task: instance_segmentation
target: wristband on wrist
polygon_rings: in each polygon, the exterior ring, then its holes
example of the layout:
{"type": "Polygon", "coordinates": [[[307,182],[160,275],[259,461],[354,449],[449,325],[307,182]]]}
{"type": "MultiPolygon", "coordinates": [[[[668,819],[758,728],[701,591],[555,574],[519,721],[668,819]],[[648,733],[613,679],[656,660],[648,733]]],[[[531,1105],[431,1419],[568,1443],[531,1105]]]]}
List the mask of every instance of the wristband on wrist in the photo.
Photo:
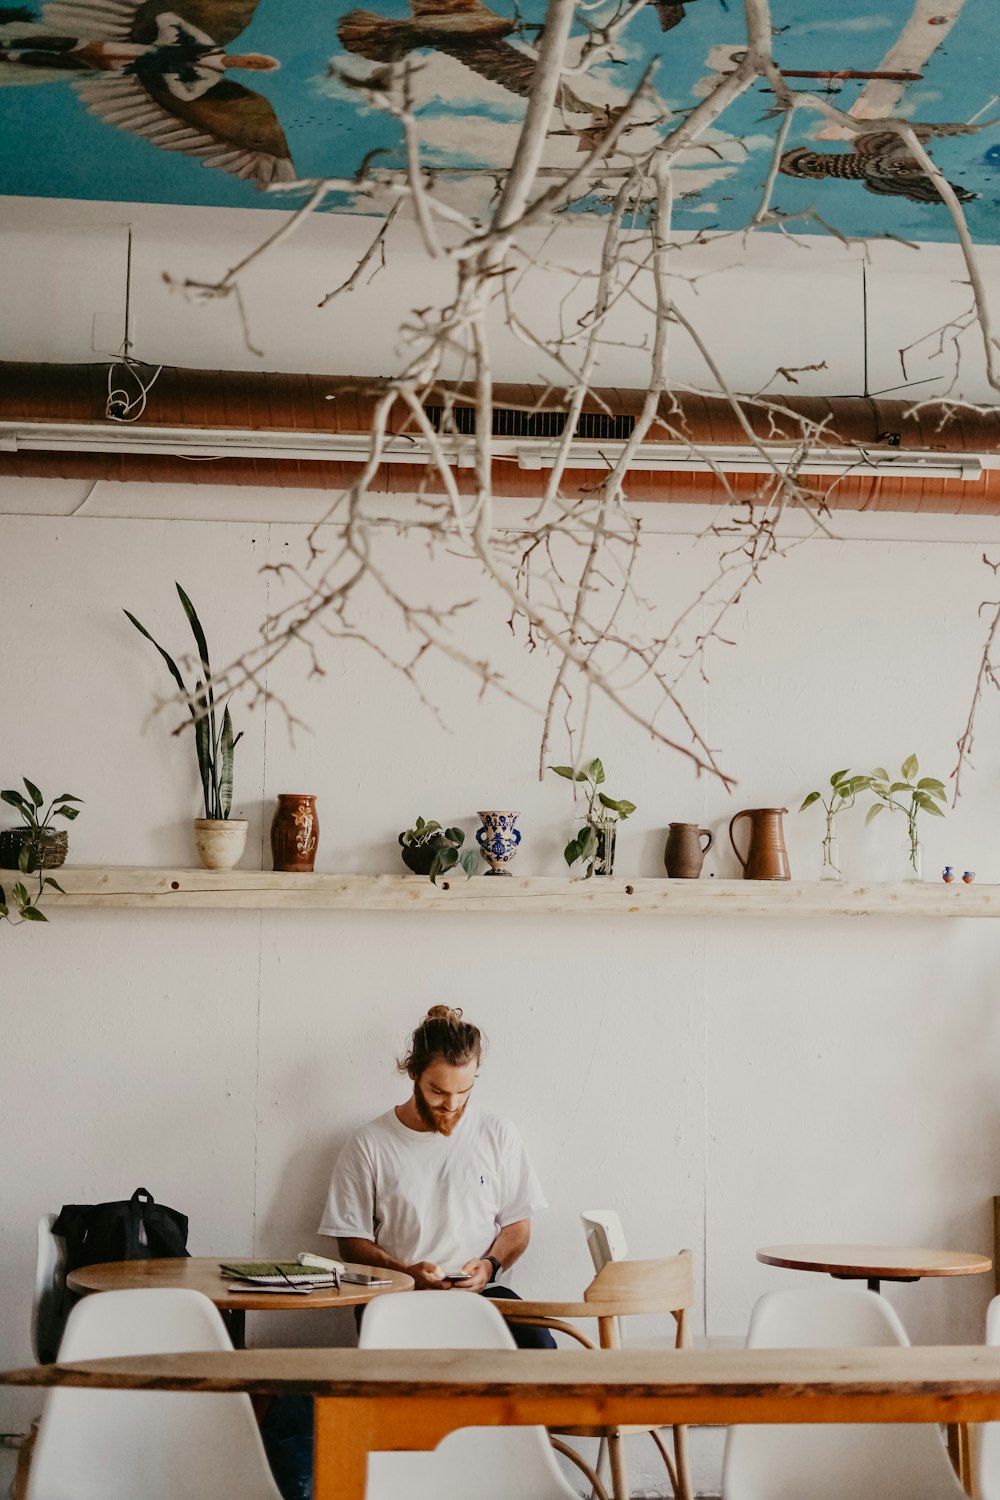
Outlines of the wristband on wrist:
{"type": "Polygon", "coordinates": [[[487,1254],[482,1257],[490,1262],[492,1270],[489,1280],[493,1282],[502,1269],[502,1263],[498,1258],[491,1254],[487,1254]]]}

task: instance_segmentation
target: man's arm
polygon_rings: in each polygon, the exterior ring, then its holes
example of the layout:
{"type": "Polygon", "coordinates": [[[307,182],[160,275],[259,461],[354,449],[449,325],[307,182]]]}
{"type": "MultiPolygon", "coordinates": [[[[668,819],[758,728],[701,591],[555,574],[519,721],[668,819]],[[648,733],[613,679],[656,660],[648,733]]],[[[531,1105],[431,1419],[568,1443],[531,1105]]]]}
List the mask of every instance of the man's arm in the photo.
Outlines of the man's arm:
{"type": "MultiPolygon", "coordinates": [[[[487,1254],[500,1261],[500,1270],[506,1270],[518,1260],[528,1246],[530,1235],[530,1219],[526,1218],[504,1226],[496,1236],[487,1254]]],[[[490,1261],[485,1256],[468,1261],[462,1269],[469,1272],[469,1279],[457,1284],[458,1289],[479,1292],[493,1279],[494,1269],[490,1261]]]]}
{"type": "MultiPolygon", "coordinates": [[[[351,1237],[339,1237],[338,1242],[341,1256],[346,1262],[381,1268],[386,1268],[407,1274],[414,1278],[415,1286],[417,1290],[442,1289],[450,1284],[442,1281],[442,1267],[430,1262],[423,1262],[408,1266],[390,1255],[371,1240],[351,1237]]],[[[487,1273],[493,1269],[486,1261],[487,1273]]]]}

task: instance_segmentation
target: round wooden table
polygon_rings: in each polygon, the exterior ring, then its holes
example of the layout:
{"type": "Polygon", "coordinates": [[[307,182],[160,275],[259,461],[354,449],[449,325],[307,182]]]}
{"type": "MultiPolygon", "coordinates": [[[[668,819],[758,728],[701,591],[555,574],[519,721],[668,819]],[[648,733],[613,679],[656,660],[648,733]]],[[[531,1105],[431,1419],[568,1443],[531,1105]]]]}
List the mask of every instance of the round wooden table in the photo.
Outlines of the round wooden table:
{"type": "Polygon", "coordinates": [[[79,1268],[66,1276],[68,1290],[83,1294],[115,1290],[155,1288],[183,1288],[197,1290],[207,1296],[223,1313],[235,1348],[245,1347],[245,1311],[288,1310],[359,1306],[381,1295],[413,1290],[414,1282],[410,1276],[393,1270],[348,1264],[348,1270],[377,1275],[388,1280],[391,1285],[370,1287],[343,1282],[340,1288],[316,1287],[307,1296],[243,1290],[232,1292],[228,1288],[235,1278],[220,1271],[220,1265],[262,1258],[238,1255],[234,1257],[202,1257],[136,1260],[97,1264],[79,1268]]]}
{"type": "Polygon", "coordinates": [[[764,1264],[790,1269],[826,1273],[838,1279],[864,1279],[871,1291],[879,1292],[881,1281],[911,1282],[926,1277],[958,1276],[987,1273],[992,1269],[992,1260],[984,1255],[936,1249],[869,1245],[824,1244],[771,1245],[757,1250],[756,1258],[764,1264]]]}

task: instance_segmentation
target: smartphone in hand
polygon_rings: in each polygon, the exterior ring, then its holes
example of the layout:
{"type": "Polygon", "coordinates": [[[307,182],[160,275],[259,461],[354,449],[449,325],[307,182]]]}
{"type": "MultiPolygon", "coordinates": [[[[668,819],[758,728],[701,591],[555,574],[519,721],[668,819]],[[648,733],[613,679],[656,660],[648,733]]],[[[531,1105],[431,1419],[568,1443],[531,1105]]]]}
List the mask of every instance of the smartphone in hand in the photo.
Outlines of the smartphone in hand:
{"type": "Polygon", "coordinates": [[[442,1279],[451,1282],[460,1282],[472,1279],[471,1274],[460,1268],[443,1270],[442,1279]]]}

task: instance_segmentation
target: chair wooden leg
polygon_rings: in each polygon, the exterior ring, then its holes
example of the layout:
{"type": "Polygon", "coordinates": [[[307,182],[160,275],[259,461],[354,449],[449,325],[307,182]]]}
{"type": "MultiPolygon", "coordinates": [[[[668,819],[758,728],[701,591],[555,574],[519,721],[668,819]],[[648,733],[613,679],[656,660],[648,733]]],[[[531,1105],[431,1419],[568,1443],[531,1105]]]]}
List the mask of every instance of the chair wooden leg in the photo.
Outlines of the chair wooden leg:
{"type": "MultiPolygon", "coordinates": [[[[606,1436],[602,1436],[599,1441],[598,1453],[595,1465],[595,1471],[599,1479],[603,1483],[605,1466],[608,1461],[608,1444],[606,1436]]],[[[594,1500],[593,1494],[590,1500],[594,1500]]]]}
{"type": "Polygon", "coordinates": [[[591,1484],[591,1490],[592,1500],[608,1500],[608,1496],[596,1469],[592,1468],[575,1449],[550,1433],[549,1440],[554,1450],[560,1453],[577,1466],[591,1484]]]}
{"type": "Polygon", "coordinates": [[[970,1457],[969,1429],[967,1423],[949,1423],[946,1427],[946,1437],[949,1456],[956,1473],[967,1493],[972,1494],[972,1467],[970,1457]]]}
{"type": "Polygon", "coordinates": [[[24,1500],[27,1494],[28,1474],[33,1450],[37,1436],[38,1424],[37,1418],[32,1423],[29,1431],[26,1435],[18,1451],[15,1473],[10,1490],[11,1500],[24,1500]]]}
{"type": "Polygon", "coordinates": [[[608,1450],[614,1500],[629,1500],[629,1485],[622,1438],[620,1432],[616,1429],[608,1433],[608,1450]]]}
{"type": "Polygon", "coordinates": [[[677,1476],[677,1490],[678,1500],[692,1500],[687,1440],[687,1429],[684,1425],[673,1427],[675,1461],[677,1476]]]}
{"type": "Polygon", "coordinates": [[[668,1475],[672,1492],[676,1500],[680,1500],[680,1492],[677,1471],[674,1460],[657,1430],[653,1429],[648,1433],[663,1459],[668,1475]]]}

